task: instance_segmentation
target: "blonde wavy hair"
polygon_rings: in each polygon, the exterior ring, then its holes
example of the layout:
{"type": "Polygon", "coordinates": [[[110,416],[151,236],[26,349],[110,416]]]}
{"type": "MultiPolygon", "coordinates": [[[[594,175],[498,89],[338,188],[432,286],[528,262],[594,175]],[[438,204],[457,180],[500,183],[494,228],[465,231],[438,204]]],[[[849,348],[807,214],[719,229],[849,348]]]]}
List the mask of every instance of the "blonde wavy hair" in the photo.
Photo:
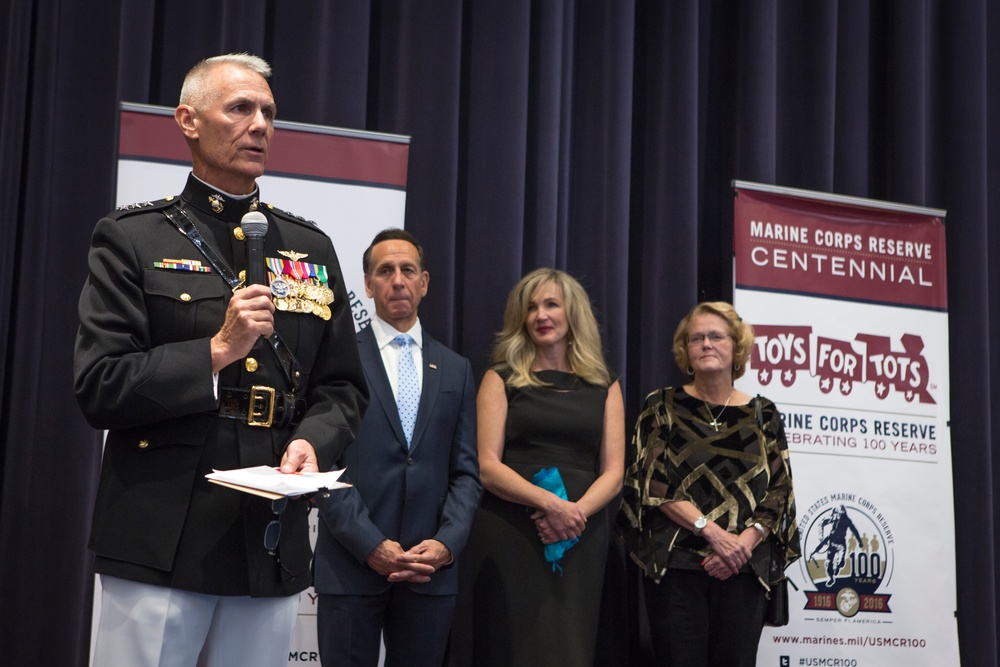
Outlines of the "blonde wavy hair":
{"type": "Polygon", "coordinates": [[[750,357],[754,340],[754,334],[752,326],[744,322],[730,303],[721,301],[702,302],[695,306],[679,323],[673,338],[673,350],[676,362],[682,371],[690,374],[690,360],[688,354],[687,336],[691,320],[695,315],[710,314],[718,316],[726,321],[733,344],[732,379],[736,380],[745,373],[746,364],[750,357]]]}
{"type": "Polygon", "coordinates": [[[551,283],[560,289],[568,324],[568,364],[575,374],[589,383],[606,387],[612,383],[603,354],[600,333],[588,295],[578,281],[564,271],[548,268],[539,268],[524,276],[510,292],[506,305],[503,328],[497,335],[491,358],[494,368],[505,366],[510,367],[511,375],[507,382],[511,387],[546,386],[531,370],[536,354],[536,348],[525,325],[530,300],[542,286],[551,283]]]}

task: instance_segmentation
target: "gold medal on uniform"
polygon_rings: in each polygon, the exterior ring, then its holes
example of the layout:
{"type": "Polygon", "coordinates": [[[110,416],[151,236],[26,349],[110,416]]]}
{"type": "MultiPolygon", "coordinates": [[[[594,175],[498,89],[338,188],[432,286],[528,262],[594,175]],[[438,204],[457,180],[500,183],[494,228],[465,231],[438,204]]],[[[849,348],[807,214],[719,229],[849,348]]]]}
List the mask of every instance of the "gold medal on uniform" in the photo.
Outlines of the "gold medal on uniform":
{"type": "Polygon", "coordinates": [[[334,301],[334,292],[328,285],[328,274],[326,266],[297,261],[308,255],[284,249],[278,253],[290,259],[266,257],[269,274],[269,284],[272,294],[272,300],[278,310],[297,313],[310,313],[325,320],[332,318],[332,312],[328,305],[334,301]]]}

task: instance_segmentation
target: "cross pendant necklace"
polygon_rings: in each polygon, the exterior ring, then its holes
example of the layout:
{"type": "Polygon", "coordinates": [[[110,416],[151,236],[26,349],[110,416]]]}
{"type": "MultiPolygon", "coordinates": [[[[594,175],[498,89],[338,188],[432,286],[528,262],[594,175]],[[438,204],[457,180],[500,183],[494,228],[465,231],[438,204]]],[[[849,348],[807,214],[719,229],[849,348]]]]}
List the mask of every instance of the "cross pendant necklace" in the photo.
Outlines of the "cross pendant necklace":
{"type": "Polygon", "coordinates": [[[719,420],[722,416],[723,413],[728,406],[732,395],[733,391],[732,389],[724,405],[717,416],[712,414],[707,402],[703,400],[706,410],[713,421],[707,422],[708,425],[712,427],[717,433],[721,424],[719,420]]]}

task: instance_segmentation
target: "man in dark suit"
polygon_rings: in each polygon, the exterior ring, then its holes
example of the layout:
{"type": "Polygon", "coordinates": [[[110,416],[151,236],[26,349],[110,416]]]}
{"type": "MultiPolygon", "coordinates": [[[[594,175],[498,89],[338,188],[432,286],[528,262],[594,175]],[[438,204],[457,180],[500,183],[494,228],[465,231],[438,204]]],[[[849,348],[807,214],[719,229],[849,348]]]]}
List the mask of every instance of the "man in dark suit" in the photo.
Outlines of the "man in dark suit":
{"type": "Polygon", "coordinates": [[[342,479],[354,485],[320,500],[320,520],[316,549],[314,585],[319,596],[317,621],[321,662],[332,667],[375,667],[379,658],[379,638],[384,633],[387,666],[441,665],[453,616],[458,579],[456,563],[464,546],[481,491],[478,475],[474,382],[469,361],[441,345],[422,330],[417,307],[429,288],[423,249],[408,231],[392,229],[378,233],[363,256],[366,292],[375,302],[376,318],[358,335],[359,348],[372,399],[357,440],[339,462],[347,469],[342,479]]]}
{"type": "Polygon", "coordinates": [[[277,464],[287,473],[329,469],[355,438],[367,398],[347,295],[333,244],[315,225],[261,202],[256,179],[264,173],[276,107],[267,82],[271,67],[255,55],[233,54],[202,61],[186,76],[175,118],[191,150],[193,170],[181,195],[121,208],[98,221],[89,256],[90,272],[80,299],[80,326],[75,349],[75,387],[80,406],[93,427],[108,430],[90,542],[103,586],[94,661],[97,666],[231,665],[268,667],[286,663],[299,593],[310,585],[310,552],[307,500],[271,501],[209,483],[204,476],[213,470],[277,464]],[[267,221],[262,253],[273,270],[267,285],[238,285],[247,261],[243,216],[251,212],[267,221]]]}

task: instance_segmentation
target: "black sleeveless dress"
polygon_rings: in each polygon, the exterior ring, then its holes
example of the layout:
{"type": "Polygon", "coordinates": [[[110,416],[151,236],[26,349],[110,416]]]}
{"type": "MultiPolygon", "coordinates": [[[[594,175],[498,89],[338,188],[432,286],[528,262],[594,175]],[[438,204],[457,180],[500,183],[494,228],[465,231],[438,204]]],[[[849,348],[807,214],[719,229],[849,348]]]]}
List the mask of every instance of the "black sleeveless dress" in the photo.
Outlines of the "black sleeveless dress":
{"type": "MultiPolygon", "coordinates": [[[[462,561],[463,580],[469,583],[472,612],[472,666],[591,666],[596,642],[608,538],[604,511],[591,515],[578,543],[568,550],[560,561],[561,573],[545,560],[544,549],[530,516],[535,509],[504,501],[485,491],[462,561]]],[[[529,481],[541,468],[558,467],[570,500],[574,501],[583,495],[599,474],[599,456],[603,433],[607,388],[586,383],[573,374],[556,371],[542,371],[536,375],[551,387],[507,388],[508,411],[502,461],[529,481]]]]}

